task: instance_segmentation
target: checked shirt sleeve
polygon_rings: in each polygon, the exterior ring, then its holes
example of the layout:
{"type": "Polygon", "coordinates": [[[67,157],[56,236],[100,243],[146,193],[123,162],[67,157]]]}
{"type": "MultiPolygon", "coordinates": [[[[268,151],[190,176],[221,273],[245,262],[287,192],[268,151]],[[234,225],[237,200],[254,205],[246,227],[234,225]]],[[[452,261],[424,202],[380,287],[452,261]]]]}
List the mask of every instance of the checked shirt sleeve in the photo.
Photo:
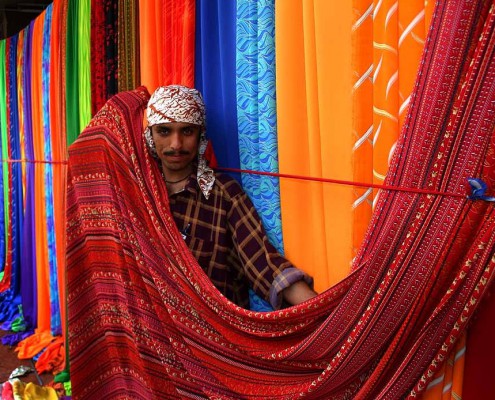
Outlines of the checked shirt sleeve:
{"type": "Polygon", "coordinates": [[[270,302],[275,309],[280,308],[282,303],[282,291],[297,281],[304,279],[308,284],[312,285],[312,278],[297,268],[293,264],[278,253],[274,246],[270,243],[262,225],[261,220],[248,196],[243,192],[232,198],[232,206],[228,214],[229,228],[232,232],[233,242],[244,270],[244,274],[250,282],[253,290],[260,296],[270,302]]]}

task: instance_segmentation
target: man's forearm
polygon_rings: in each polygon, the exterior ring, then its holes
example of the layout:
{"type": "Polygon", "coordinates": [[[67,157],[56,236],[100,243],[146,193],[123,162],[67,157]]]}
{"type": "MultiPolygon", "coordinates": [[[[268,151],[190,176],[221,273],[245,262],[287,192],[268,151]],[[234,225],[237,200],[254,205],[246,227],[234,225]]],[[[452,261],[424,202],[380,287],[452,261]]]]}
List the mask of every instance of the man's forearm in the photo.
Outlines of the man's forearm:
{"type": "Polygon", "coordinates": [[[298,281],[293,284],[284,290],[283,291],[283,297],[285,301],[292,305],[298,304],[317,296],[317,293],[309,287],[309,285],[304,281],[298,281]]]}

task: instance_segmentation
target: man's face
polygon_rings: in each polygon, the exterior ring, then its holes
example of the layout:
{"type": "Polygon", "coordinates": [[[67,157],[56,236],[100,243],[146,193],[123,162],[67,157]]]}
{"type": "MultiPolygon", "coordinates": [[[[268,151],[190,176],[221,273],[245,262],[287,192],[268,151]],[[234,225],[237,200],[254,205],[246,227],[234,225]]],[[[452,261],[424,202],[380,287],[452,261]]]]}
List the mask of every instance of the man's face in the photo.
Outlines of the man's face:
{"type": "Polygon", "coordinates": [[[151,127],[152,137],[154,141],[157,153],[161,161],[164,174],[167,179],[173,179],[184,176],[191,171],[191,164],[196,158],[198,151],[200,131],[200,126],[194,124],[177,122],[160,124],[151,127]]]}

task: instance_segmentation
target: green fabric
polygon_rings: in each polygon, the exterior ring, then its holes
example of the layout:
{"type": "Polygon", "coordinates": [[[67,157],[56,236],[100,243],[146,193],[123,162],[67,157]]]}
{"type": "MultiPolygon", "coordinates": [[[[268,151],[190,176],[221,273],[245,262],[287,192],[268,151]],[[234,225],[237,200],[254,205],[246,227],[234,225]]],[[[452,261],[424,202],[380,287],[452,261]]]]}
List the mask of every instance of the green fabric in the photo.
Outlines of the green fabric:
{"type": "Polygon", "coordinates": [[[58,383],[62,383],[69,382],[70,376],[68,371],[67,369],[54,376],[54,382],[58,383]]]}
{"type": "Polygon", "coordinates": [[[89,122],[91,118],[91,37],[91,0],[78,0],[78,19],[77,28],[78,44],[77,48],[78,54],[78,69],[79,105],[79,125],[82,130],[89,122]]]}
{"type": "Polygon", "coordinates": [[[64,386],[65,392],[67,396],[71,396],[72,394],[71,387],[71,383],[70,381],[66,381],[65,383],[64,381],[64,386]]]}
{"type": "MultiPolygon", "coordinates": [[[[6,41],[1,39],[0,44],[0,126],[2,149],[2,160],[9,160],[8,147],[7,116],[7,100],[6,96],[7,92],[6,75],[6,67],[7,63],[6,54],[6,41]]],[[[4,238],[6,238],[5,243],[5,254],[7,254],[8,248],[9,217],[10,202],[8,201],[9,197],[10,185],[8,174],[9,164],[3,161],[1,164],[3,180],[4,204],[3,203],[4,211],[4,238]]],[[[3,264],[0,268],[3,269],[3,264]]]]}
{"type": "Polygon", "coordinates": [[[78,0],[68,0],[67,22],[66,59],[66,117],[67,139],[67,146],[73,143],[77,137],[80,131],[79,116],[78,66],[79,62],[77,49],[79,40],[77,33],[77,26],[78,4],[78,0]]]}
{"type": "Polygon", "coordinates": [[[16,332],[22,332],[26,331],[26,327],[24,319],[22,316],[19,316],[12,321],[11,330],[11,331],[16,332]]]}

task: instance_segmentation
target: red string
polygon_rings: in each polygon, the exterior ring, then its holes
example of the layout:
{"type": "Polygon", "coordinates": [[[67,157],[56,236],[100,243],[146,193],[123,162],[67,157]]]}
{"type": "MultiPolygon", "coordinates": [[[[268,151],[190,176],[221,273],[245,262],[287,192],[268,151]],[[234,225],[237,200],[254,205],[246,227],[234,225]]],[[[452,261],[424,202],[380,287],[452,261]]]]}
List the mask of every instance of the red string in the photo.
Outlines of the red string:
{"type": "Polygon", "coordinates": [[[351,186],[355,186],[367,188],[372,188],[395,191],[404,192],[424,194],[456,197],[467,198],[466,194],[443,192],[430,190],[417,188],[406,188],[387,185],[383,185],[370,183],[366,183],[342,180],[325,178],[311,177],[298,175],[277,173],[229,168],[217,167],[216,169],[221,171],[243,173],[276,177],[321,182],[332,183],[351,186]]]}
{"type": "Polygon", "coordinates": [[[11,159],[3,160],[2,158],[1,162],[10,163],[23,163],[23,162],[27,163],[42,164],[68,164],[67,160],[56,161],[44,160],[38,160],[18,159],[11,159]]]}
{"type": "MultiPolygon", "coordinates": [[[[243,173],[275,177],[312,181],[319,182],[332,183],[344,185],[387,190],[412,193],[447,196],[465,198],[468,196],[464,194],[436,191],[417,188],[405,188],[388,185],[383,185],[371,183],[366,183],[351,181],[326,178],[311,177],[307,176],[288,174],[266,172],[251,170],[238,169],[234,168],[216,167],[215,169],[222,171],[229,172],[243,173]]],[[[8,159],[1,162],[14,163],[21,162],[47,164],[67,164],[67,160],[55,161],[42,160],[12,159],[8,159]]]]}

